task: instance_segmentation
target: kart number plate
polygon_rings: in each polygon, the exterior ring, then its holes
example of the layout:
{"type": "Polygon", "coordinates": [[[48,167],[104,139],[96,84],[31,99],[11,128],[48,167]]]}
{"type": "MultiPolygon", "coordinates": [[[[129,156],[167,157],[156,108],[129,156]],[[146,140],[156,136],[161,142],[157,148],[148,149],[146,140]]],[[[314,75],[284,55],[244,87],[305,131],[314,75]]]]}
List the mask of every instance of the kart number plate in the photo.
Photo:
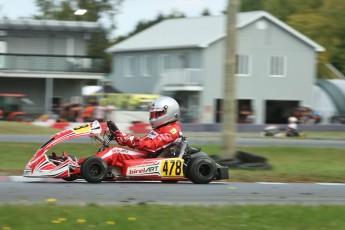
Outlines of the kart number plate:
{"type": "Polygon", "coordinates": [[[161,167],[160,168],[160,172],[162,176],[165,176],[170,177],[168,176],[174,177],[179,176],[183,176],[183,159],[177,158],[179,159],[169,159],[162,161],[161,167]]]}
{"type": "Polygon", "coordinates": [[[73,128],[73,129],[75,133],[81,133],[90,132],[91,128],[92,127],[88,124],[84,125],[83,125],[73,128]]]}

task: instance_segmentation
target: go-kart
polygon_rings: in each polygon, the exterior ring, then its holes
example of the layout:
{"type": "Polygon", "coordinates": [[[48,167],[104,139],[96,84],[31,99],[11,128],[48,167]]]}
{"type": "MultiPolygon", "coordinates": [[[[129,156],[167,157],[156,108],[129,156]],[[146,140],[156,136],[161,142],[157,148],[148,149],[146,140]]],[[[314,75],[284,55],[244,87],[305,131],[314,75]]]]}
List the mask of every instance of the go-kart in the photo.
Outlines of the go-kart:
{"type": "Polygon", "coordinates": [[[110,146],[109,142],[115,138],[114,133],[118,128],[112,121],[108,121],[103,129],[101,125],[97,120],[96,121],[62,131],[56,134],[39,148],[33,157],[26,166],[24,170],[24,177],[38,177],[59,178],[68,181],[73,181],[79,179],[83,179],[90,183],[99,183],[103,181],[130,180],[153,180],[160,181],[164,183],[174,183],[187,180],[197,184],[206,184],[214,180],[229,179],[228,168],[218,164],[199,148],[190,147],[185,137],[180,138],[166,148],[155,158],[148,158],[125,160],[122,167],[107,164],[102,158],[94,155],[86,158],[78,159],[74,156],[69,156],[65,150],[60,158],[54,151],[49,155],[49,150],[59,143],[70,139],[84,136],[88,136],[101,145],[98,153],[105,151],[109,152],[119,148],[123,151],[128,151],[128,149],[117,146],[110,146]],[[107,128],[112,132],[107,132],[107,128]]]}

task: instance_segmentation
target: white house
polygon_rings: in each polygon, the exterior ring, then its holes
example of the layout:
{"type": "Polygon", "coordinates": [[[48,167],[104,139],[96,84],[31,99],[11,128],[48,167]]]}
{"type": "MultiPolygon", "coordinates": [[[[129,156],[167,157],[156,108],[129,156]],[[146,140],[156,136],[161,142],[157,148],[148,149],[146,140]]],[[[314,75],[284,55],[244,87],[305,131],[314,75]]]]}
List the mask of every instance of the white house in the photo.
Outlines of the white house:
{"type": "MultiPolygon", "coordinates": [[[[126,93],[155,93],[172,96],[177,99],[185,110],[186,120],[204,123],[214,123],[220,121],[224,79],[225,61],[226,16],[212,16],[206,17],[173,19],[165,20],[111,47],[107,51],[113,53],[112,74],[115,87],[126,93]]],[[[249,107],[255,114],[254,123],[258,124],[269,123],[285,123],[293,108],[302,105],[308,105],[312,104],[313,90],[317,74],[316,65],[318,52],[323,52],[324,48],[267,12],[261,11],[239,13],[237,20],[237,60],[236,81],[237,87],[236,96],[238,100],[239,107],[249,107]]]]}

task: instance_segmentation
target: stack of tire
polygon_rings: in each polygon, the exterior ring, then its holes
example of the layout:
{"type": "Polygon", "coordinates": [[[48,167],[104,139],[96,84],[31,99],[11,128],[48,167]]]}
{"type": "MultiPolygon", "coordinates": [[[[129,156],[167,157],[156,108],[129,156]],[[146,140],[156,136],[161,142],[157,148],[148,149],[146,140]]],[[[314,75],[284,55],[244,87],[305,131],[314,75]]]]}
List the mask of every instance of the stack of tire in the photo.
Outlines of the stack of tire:
{"type": "Polygon", "coordinates": [[[272,169],[272,166],[267,162],[267,158],[263,157],[264,156],[259,156],[255,154],[243,151],[237,151],[234,158],[230,158],[224,159],[220,158],[217,156],[211,156],[219,165],[226,166],[230,168],[248,169],[251,170],[267,170],[272,169]]]}

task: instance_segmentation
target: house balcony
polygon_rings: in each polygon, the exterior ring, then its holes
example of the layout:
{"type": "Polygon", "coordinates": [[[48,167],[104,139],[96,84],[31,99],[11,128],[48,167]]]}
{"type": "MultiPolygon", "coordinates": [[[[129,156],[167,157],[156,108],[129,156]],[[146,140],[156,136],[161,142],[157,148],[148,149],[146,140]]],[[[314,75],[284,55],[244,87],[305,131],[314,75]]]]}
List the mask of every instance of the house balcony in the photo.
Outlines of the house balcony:
{"type": "Polygon", "coordinates": [[[25,74],[25,73],[40,72],[70,73],[74,73],[76,75],[81,74],[104,73],[104,62],[102,58],[95,57],[81,56],[75,56],[53,55],[17,54],[0,54],[0,71],[8,73],[14,73],[13,72],[25,74]]]}
{"type": "Polygon", "coordinates": [[[157,84],[156,87],[156,92],[159,93],[163,91],[201,91],[203,90],[204,80],[203,71],[204,70],[200,69],[184,68],[186,69],[169,69],[162,72],[160,80],[157,84]]]}

